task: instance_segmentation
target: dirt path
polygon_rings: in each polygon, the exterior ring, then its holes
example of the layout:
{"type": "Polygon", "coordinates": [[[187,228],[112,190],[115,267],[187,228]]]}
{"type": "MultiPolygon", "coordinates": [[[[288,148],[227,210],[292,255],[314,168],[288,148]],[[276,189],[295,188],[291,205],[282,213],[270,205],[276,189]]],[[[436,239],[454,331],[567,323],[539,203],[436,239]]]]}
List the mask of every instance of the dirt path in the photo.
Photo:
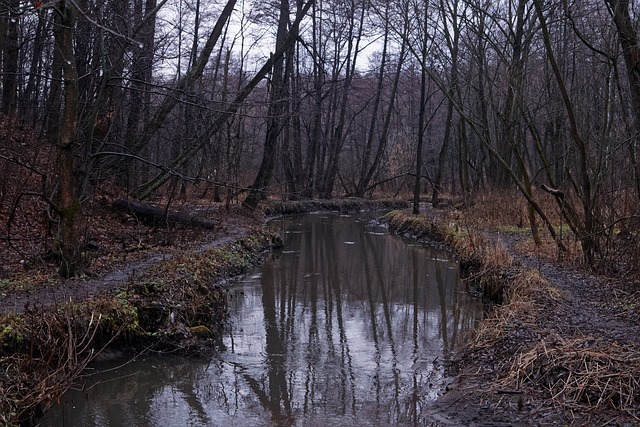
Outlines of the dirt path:
{"type": "MultiPolygon", "coordinates": [[[[10,313],[22,313],[27,305],[34,306],[47,306],[56,304],[66,300],[80,301],[94,297],[100,294],[110,294],[115,292],[119,285],[136,279],[145,270],[155,265],[173,258],[183,251],[169,248],[144,255],[139,255],[137,260],[121,265],[97,278],[75,278],[44,282],[29,290],[12,292],[4,296],[0,301],[0,315],[10,313]]],[[[203,233],[199,243],[188,249],[196,252],[203,251],[226,244],[247,234],[248,228],[236,219],[231,227],[225,228],[223,232],[203,233]]]]}
{"type": "Polygon", "coordinates": [[[581,336],[615,342],[621,345],[640,346],[640,324],[637,313],[633,313],[623,308],[633,290],[629,284],[590,274],[565,266],[559,266],[546,262],[541,261],[530,256],[516,255],[517,260],[524,266],[538,270],[542,275],[546,279],[561,291],[563,298],[559,303],[548,308],[546,316],[550,330],[564,336],[581,336]]]}

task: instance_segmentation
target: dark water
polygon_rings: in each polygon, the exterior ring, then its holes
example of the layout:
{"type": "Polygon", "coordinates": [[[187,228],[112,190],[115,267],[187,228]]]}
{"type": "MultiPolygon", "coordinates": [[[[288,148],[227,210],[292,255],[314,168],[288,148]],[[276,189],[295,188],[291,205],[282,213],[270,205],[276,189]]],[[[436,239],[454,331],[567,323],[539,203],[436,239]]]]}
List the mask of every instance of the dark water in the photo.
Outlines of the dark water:
{"type": "Polygon", "coordinates": [[[372,213],[347,217],[334,214],[316,214],[284,219],[280,224],[285,242],[284,250],[275,254],[250,277],[231,286],[231,323],[224,338],[224,347],[218,356],[203,361],[171,357],[144,357],[121,366],[125,361],[97,367],[112,370],[86,378],[88,391],[67,393],[63,406],[52,409],[42,425],[123,426],[344,426],[423,425],[426,415],[425,404],[436,397],[443,380],[443,362],[460,343],[464,332],[481,316],[481,305],[466,294],[460,282],[458,266],[440,251],[406,243],[372,222],[372,213]]]}

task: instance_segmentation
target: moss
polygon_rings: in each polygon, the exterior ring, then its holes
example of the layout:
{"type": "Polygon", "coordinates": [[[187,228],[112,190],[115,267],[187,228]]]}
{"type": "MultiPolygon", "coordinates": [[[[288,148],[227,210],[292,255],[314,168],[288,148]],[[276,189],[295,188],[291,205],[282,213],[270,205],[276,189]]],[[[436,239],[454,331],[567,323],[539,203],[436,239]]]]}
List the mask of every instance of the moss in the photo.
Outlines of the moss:
{"type": "Polygon", "coordinates": [[[207,338],[213,336],[213,332],[207,326],[201,325],[197,325],[199,326],[194,326],[190,328],[191,332],[195,335],[202,338],[207,338]]]}
{"type": "Polygon", "coordinates": [[[12,312],[11,314],[5,315],[0,318],[0,350],[4,353],[9,353],[14,351],[18,351],[23,348],[27,339],[27,335],[25,331],[24,316],[13,313],[12,312]]]}

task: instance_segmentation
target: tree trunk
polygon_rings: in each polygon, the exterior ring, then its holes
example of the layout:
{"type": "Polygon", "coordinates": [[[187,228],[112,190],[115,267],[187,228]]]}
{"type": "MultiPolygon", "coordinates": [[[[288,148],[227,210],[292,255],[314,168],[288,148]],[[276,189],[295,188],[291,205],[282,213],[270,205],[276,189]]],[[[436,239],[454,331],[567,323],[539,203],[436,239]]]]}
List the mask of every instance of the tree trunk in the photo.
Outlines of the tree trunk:
{"type": "Polygon", "coordinates": [[[395,74],[388,105],[383,123],[383,126],[377,149],[373,160],[359,184],[358,190],[358,194],[363,196],[373,177],[379,168],[388,143],[388,138],[391,126],[391,120],[401,75],[402,67],[404,62],[406,45],[405,41],[407,37],[405,32],[405,36],[402,37],[402,43],[395,74]]]}
{"type": "MultiPolygon", "coordinates": [[[[640,129],[640,47],[638,43],[638,35],[635,27],[631,19],[628,0],[605,0],[611,9],[616,27],[619,41],[622,48],[622,52],[626,66],[635,120],[636,134],[640,129]]],[[[640,150],[638,150],[638,137],[636,136],[630,139],[629,146],[629,150],[632,160],[634,166],[635,184],[637,196],[640,200],[640,150]]]]}
{"type": "Polygon", "coordinates": [[[9,9],[9,16],[0,18],[6,20],[6,34],[1,35],[4,39],[3,43],[2,62],[2,101],[0,111],[9,116],[14,115],[16,112],[18,81],[18,60],[19,56],[18,37],[18,13],[20,4],[18,0],[9,0],[6,4],[7,9],[9,9]]]}
{"type": "Polygon", "coordinates": [[[384,19],[385,23],[382,50],[382,54],[377,79],[377,85],[373,95],[373,104],[371,110],[371,118],[368,131],[367,140],[361,160],[360,178],[355,190],[355,197],[363,197],[368,183],[367,175],[369,170],[371,153],[373,148],[373,144],[375,137],[378,118],[378,113],[380,106],[382,94],[384,90],[384,84],[385,72],[388,55],[389,25],[389,1],[386,4],[384,19]]]}
{"type": "Polygon", "coordinates": [[[43,53],[45,42],[45,26],[47,21],[42,15],[38,15],[38,24],[34,38],[29,74],[23,102],[26,102],[28,110],[31,112],[31,118],[34,124],[39,120],[37,109],[39,102],[40,91],[36,90],[42,78],[41,71],[43,67],[43,53]]]}
{"type": "MultiPolygon", "coordinates": [[[[262,160],[256,177],[248,195],[242,203],[244,207],[254,210],[262,199],[266,198],[268,185],[270,184],[277,154],[277,144],[285,119],[282,114],[287,110],[288,100],[285,95],[287,83],[285,79],[285,60],[283,56],[274,60],[273,64],[266,136],[262,160]]],[[[284,46],[288,37],[289,15],[289,0],[280,0],[279,18],[276,42],[276,50],[284,46]]]]}
{"type": "Polygon", "coordinates": [[[356,69],[357,58],[359,53],[359,45],[363,28],[367,2],[363,1],[359,20],[358,31],[354,35],[355,16],[355,10],[351,11],[349,26],[346,69],[346,73],[342,87],[337,125],[332,129],[327,162],[319,193],[321,198],[331,198],[336,178],[339,168],[339,160],[344,142],[344,129],[346,122],[347,108],[349,104],[349,96],[353,79],[356,69]]]}
{"type": "Polygon", "coordinates": [[[286,56],[286,63],[282,97],[291,100],[286,103],[286,111],[281,112],[286,115],[285,121],[289,123],[284,132],[283,137],[281,161],[286,183],[286,192],[285,196],[287,200],[298,200],[299,196],[297,188],[299,171],[301,170],[301,165],[295,166],[297,149],[300,145],[300,121],[299,114],[295,111],[299,111],[300,105],[299,95],[297,89],[298,73],[294,76],[294,68],[297,72],[297,66],[296,45],[292,45],[286,56]]]}
{"type": "MultiPolygon", "coordinates": [[[[579,182],[575,186],[582,203],[582,211],[583,219],[579,222],[565,215],[566,220],[573,222],[572,228],[576,230],[576,236],[580,240],[586,264],[593,265],[595,260],[594,256],[598,249],[597,231],[598,223],[595,213],[595,195],[592,188],[591,178],[589,174],[588,157],[586,145],[579,131],[575,112],[563,77],[552,48],[550,35],[540,0],[533,0],[540,23],[545,50],[563,101],[570,127],[570,134],[578,155],[578,164],[579,182]]],[[[557,199],[562,208],[562,204],[569,203],[566,199],[557,199]]]]}
{"type": "MultiPolygon", "coordinates": [[[[424,136],[426,131],[425,127],[426,117],[427,91],[427,74],[426,70],[427,62],[429,37],[428,32],[429,27],[428,20],[428,2],[424,11],[423,36],[421,50],[421,76],[420,99],[418,125],[418,137],[416,157],[416,164],[412,213],[419,214],[420,210],[421,180],[423,157],[424,136]]],[[[434,187],[434,196],[437,196],[434,187]]]]}
{"type": "Polygon", "coordinates": [[[445,128],[442,145],[438,157],[438,165],[433,184],[432,203],[435,207],[439,204],[439,200],[442,189],[442,182],[444,174],[445,164],[447,153],[450,145],[453,122],[454,105],[457,103],[462,106],[459,90],[458,73],[458,63],[459,39],[460,29],[458,25],[458,4],[457,0],[449,6],[453,8],[450,12],[451,17],[447,17],[445,6],[445,2],[440,0],[440,11],[445,22],[450,19],[452,23],[451,27],[445,25],[445,36],[449,50],[451,53],[451,64],[450,77],[447,96],[449,100],[445,124],[445,128]]]}
{"type": "Polygon", "coordinates": [[[78,78],[75,59],[73,51],[73,32],[75,20],[73,11],[64,1],[59,4],[60,10],[60,25],[55,34],[56,46],[61,55],[64,84],[64,101],[60,139],[58,145],[58,157],[57,161],[59,184],[59,197],[57,209],[60,217],[59,234],[59,248],[62,261],[58,272],[64,277],[69,277],[75,275],[81,267],[81,261],[76,230],[76,219],[79,212],[80,203],[75,191],[74,172],[74,148],[76,144],[76,138],[78,119],[78,78]]]}
{"type": "Polygon", "coordinates": [[[305,165],[305,188],[303,194],[304,197],[311,198],[314,196],[316,188],[316,165],[318,161],[318,156],[320,144],[322,125],[322,108],[323,102],[322,89],[324,81],[323,77],[324,71],[320,62],[322,48],[319,42],[319,36],[322,32],[322,19],[317,18],[318,8],[314,5],[312,12],[312,45],[313,69],[313,116],[309,138],[309,145],[305,165]]]}

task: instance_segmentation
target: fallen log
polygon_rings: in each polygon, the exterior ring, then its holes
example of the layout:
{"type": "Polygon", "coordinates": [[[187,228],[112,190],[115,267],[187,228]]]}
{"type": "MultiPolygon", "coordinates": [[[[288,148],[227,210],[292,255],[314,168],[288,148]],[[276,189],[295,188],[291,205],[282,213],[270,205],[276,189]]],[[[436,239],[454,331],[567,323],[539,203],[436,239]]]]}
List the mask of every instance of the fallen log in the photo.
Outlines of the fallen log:
{"type": "Polygon", "coordinates": [[[147,204],[140,203],[132,200],[120,200],[113,201],[112,208],[118,210],[125,211],[133,215],[142,222],[148,225],[157,226],[177,225],[177,224],[203,228],[208,229],[214,229],[216,224],[213,221],[198,217],[185,212],[179,212],[169,211],[159,207],[147,204]]]}

